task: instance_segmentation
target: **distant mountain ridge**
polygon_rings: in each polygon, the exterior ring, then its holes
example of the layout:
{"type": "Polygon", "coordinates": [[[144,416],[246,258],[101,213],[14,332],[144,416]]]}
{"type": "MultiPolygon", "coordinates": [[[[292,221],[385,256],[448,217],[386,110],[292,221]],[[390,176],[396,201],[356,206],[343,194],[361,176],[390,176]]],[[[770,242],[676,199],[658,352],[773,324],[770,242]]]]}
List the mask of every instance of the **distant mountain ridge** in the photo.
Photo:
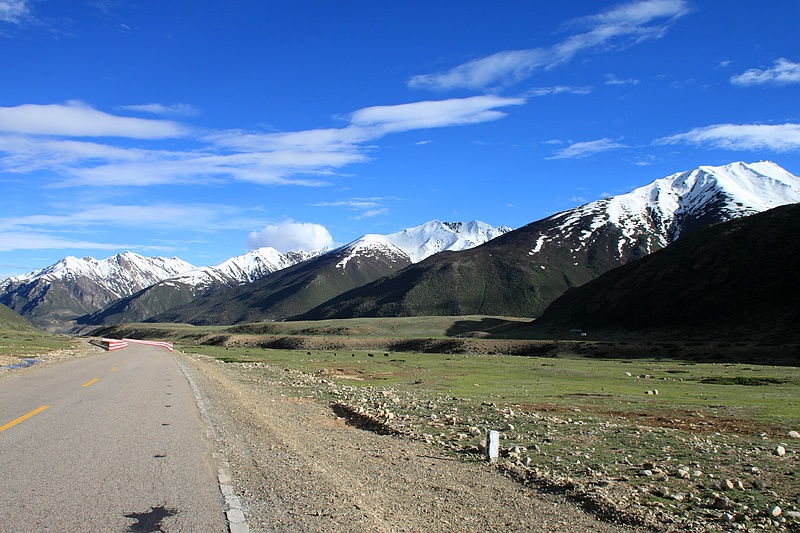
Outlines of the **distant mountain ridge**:
{"type": "Polygon", "coordinates": [[[745,163],[738,162],[723,166],[704,166],[690,171],[677,173],[625,194],[595,201],[554,215],[505,234],[481,246],[456,254],[436,255],[385,278],[342,294],[320,306],[294,318],[303,319],[341,318],[359,316],[483,315],[536,317],[554,300],[568,289],[585,283],[605,272],[662,248],[701,227],[767,210],[782,205],[800,202],[800,179],[772,162],[745,163]]]}
{"type": "Polygon", "coordinates": [[[90,257],[80,258],[69,256],[49,267],[4,280],[0,284],[0,302],[27,318],[35,325],[47,329],[59,329],[61,325],[83,314],[97,309],[117,299],[131,294],[161,280],[189,270],[195,266],[176,258],[146,257],[130,252],[124,252],[100,261],[90,257]]]}
{"type": "Polygon", "coordinates": [[[323,250],[307,252],[302,251],[282,253],[271,247],[263,247],[234,257],[214,267],[198,267],[160,281],[132,294],[111,302],[102,308],[77,318],[78,330],[86,326],[127,322],[139,322],[177,306],[190,302],[199,296],[209,291],[238,286],[256,281],[268,275],[321,254],[323,250]]]}
{"type": "MultiPolygon", "coordinates": [[[[104,260],[68,257],[49,267],[0,282],[0,300],[38,325],[56,331],[79,331],[87,326],[139,321],[189,302],[206,293],[252,283],[278,271],[330,252],[325,250],[281,253],[271,247],[264,247],[230,259],[214,267],[196,267],[177,258],[169,259],[161,257],[147,258],[131,252],[116,255],[104,260]]],[[[450,223],[435,220],[391,235],[366,235],[334,251],[338,271],[350,281],[336,279],[337,283],[363,283],[442,250],[468,248],[508,231],[507,227],[496,228],[480,221],[450,223]]]]}
{"type": "Polygon", "coordinates": [[[476,246],[511,230],[503,225],[497,228],[480,221],[450,223],[434,220],[419,226],[388,235],[368,234],[346,245],[275,273],[254,283],[232,289],[211,292],[184,305],[175,307],[147,320],[165,322],[176,321],[196,323],[230,323],[271,319],[280,319],[303,313],[342,293],[398,271],[416,262],[452,249],[461,250],[476,246]]]}

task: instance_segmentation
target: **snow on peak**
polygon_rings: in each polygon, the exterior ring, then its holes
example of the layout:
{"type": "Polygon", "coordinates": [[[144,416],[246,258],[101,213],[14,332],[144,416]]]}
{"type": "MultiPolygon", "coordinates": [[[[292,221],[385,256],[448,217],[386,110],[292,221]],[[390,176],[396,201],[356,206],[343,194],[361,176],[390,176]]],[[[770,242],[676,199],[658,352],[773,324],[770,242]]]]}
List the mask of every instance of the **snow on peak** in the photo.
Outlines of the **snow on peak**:
{"type": "Polygon", "coordinates": [[[398,255],[407,257],[414,264],[436,253],[447,250],[457,251],[473,248],[511,230],[507,226],[494,227],[481,221],[461,222],[443,222],[439,220],[432,220],[421,225],[388,235],[367,234],[339,250],[347,253],[337,266],[343,269],[351,258],[369,249],[382,248],[387,255],[398,255]]]}
{"type": "Polygon", "coordinates": [[[79,258],[69,256],[48,267],[8,279],[3,284],[3,289],[13,285],[30,283],[41,280],[47,283],[58,280],[76,280],[82,278],[88,278],[104,288],[119,296],[126,296],[162,280],[194,268],[194,266],[177,258],[153,257],[146,257],[127,251],[101,260],[90,257],[79,258]]]}
{"type": "MultiPolygon", "coordinates": [[[[706,215],[713,214],[723,221],[771,209],[778,206],[800,202],[800,179],[773,162],[762,161],[755,163],[734,162],[723,166],[702,166],[690,171],[681,172],[665,177],[625,194],[604,198],[552,216],[551,220],[557,221],[562,234],[575,228],[588,218],[592,221],[590,226],[583,228],[580,239],[583,245],[590,241],[598,230],[607,225],[614,225],[622,231],[623,239],[619,244],[620,253],[625,246],[635,246],[638,237],[644,233],[652,235],[659,247],[665,246],[680,236],[685,229],[685,223],[700,220],[706,215]]],[[[550,238],[542,234],[531,253],[538,253],[550,238]]]]}
{"type": "Polygon", "coordinates": [[[232,258],[214,267],[202,267],[196,268],[165,280],[165,283],[180,283],[192,286],[197,289],[203,289],[215,283],[226,285],[239,285],[252,282],[262,278],[269,274],[288,267],[320,254],[323,251],[301,252],[290,252],[283,254],[271,247],[263,247],[232,258]]]}

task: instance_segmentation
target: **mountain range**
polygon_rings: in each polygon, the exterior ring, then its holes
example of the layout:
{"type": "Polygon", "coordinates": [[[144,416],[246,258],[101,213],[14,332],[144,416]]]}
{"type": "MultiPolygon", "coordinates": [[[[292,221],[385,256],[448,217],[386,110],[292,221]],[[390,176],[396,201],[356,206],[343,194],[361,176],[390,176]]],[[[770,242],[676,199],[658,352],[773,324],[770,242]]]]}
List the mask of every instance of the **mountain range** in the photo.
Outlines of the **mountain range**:
{"type": "Polygon", "coordinates": [[[510,229],[504,226],[496,228],[479,221],[451,223],[434,220],[419,226],[389,235],[366,235],[342,247],[277,272],[256,282],[232,289],[211,292],[188,303],[152,317],[148,321],[170,322],[177,321],[199,324],[226,324],[266,320],[278,320],[303,313],[347,291],[399,271],[417,262],[450,250],[464,251],[508,233],[510,229]]]}
{"type": "MultiPolygon", "coordinates": [[[[283,254],[272,248],[264,247],[230,259],[214,267],[197,267],[176,258],[145,257],[128,251],[102,260],[68,257],[49,267],[0,282],[0,302],[24,315],[39,327],[62,332],[74,332],[93,325],[140,321],[179,305],[187,303],[202,295],[252,283],[270,274],[327,253],[323,250],[308,252],[288,252],[283,254]]],[[[355,281],[368,281],[442,250],[460,250],[475,246],[511,230],[503,226],[496,228],[479,221],[448,223],[437,220],[390,235],[366,235],[332,252],[328,259],[335,258],[336,269],[355,281]]]]}
{"type": "Polygon", "coordinates": [[[598,200],[527,225],[478,247],[456,254],[438,254],[399,272],[343,294],[297,317],[301,319],[341,318],[359,316],[486,315],[538,317],[552,301],[569,289],[583,284],[612,269],[647,255],[702,227],[768,210],[777,206],[800,202],[800,179],[771,162],[746,163],[738,162],[723,166],[703,166],[691,171],[677,173],[625,194],[598,200]]]}
{"type": "Polygon", "coordinates": [[[47,269],[0,282],[0,301],[41,326],[79,329],[96,325],[145,320],[205,324],[228,324],[264,320],[311,319],[364,316],[482,315],[537,317],[562,294],[620,266],[641,259],[712,224],[744,217],[800,201],[800,179],[771,162],[737,163],[721,166],[704,166],[662,178],[625,194],[602,199],[556,214],[512,231],[505,227],[496,228],[480,222],[450,223],[434,221],[392,235],[367,235],[340,248],[324,252],[281,254],[271,249],[256,250],[214,267],[195,267],[177,259],[143,258],[129,252],[103,261],[68,258],[47,269]],[[154,262],[149,275],[143,265],[154,262]]]}
{"type": "Polygon", "coordinates": [[[126,251],[101,261],[90,257],[80,258],[69,256],[49,267],[16,277],[9,278],[0,282],[0,302],[24,316],[35,325],[44,329],[63,330],[63,326],[78,316],[94,311],[115,300],[145,288],[162,280],[194,268],[191,264],[176,258],[169,259],[161,257],[148,258],[126,251]]]}

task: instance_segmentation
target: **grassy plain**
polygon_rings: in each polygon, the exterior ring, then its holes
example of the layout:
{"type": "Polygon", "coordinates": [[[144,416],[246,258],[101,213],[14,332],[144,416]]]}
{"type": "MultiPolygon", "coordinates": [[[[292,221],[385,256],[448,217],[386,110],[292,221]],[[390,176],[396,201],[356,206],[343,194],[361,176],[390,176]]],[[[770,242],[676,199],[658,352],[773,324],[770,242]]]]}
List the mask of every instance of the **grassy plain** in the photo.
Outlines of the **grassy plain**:
{"type": "MultiPolygon", "coordinates": [[[[0,306],[0,354],[10,363],[15,361],[8,359],[17,356],[22,357],[44,353],[71,347],[75,341],[68,336],[50,334],[35,328],[26,320],[4,306],[0,306]]],[[[0,366],[3,366],[4,362],[0,360],[0,366]]]]}
{"type": "Polygon", "coordinates": [[[638,508],[655,517],[653,524],[681,524],[685,531],[724,529],[729,521],[800,531],[800,521],[781,522],[770,515],[776,506],[795,513],[800,505],[800,442],[788,434],[800,430],[800,368],[795,364],[798,347],[763,344],[617,342],[585,340],[531,341],[498,340],[514,322],[487,317],[344,320],[301,323],[266,323],[214,328],[159,324],[125,326],[116,330],[119,335],[171,339],[182,351],[206,355],[231,365],[253,382],[332,404],[344,404],[395,429],[471,460],[481,460],[476,450],[487,429],[500,430],[504,465],[526,480],[573,494],[579,501],[613,502],[629,514],[638,508]],[[386,346],[418,346],[413,350],[392,350],[386,346]],[[430,351],[444,345],[450,353],[430,351]],[[507,355],[503,350],[534,355],[507,355]]]}

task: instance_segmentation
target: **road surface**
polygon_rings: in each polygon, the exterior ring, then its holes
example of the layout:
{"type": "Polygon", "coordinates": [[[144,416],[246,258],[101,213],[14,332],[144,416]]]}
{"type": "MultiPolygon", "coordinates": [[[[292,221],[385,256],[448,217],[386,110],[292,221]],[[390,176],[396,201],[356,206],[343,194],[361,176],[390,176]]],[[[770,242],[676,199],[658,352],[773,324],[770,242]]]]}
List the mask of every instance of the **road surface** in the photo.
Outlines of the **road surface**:
{"type": "Polygon", "coordinates": [[[156,347],[132,345],[123,350],[90,356],[55,366],[29,370],[0,378],[0,531],[201,532],[228,531],[212,452],[191,386],[168,350],[156,347]]]}

